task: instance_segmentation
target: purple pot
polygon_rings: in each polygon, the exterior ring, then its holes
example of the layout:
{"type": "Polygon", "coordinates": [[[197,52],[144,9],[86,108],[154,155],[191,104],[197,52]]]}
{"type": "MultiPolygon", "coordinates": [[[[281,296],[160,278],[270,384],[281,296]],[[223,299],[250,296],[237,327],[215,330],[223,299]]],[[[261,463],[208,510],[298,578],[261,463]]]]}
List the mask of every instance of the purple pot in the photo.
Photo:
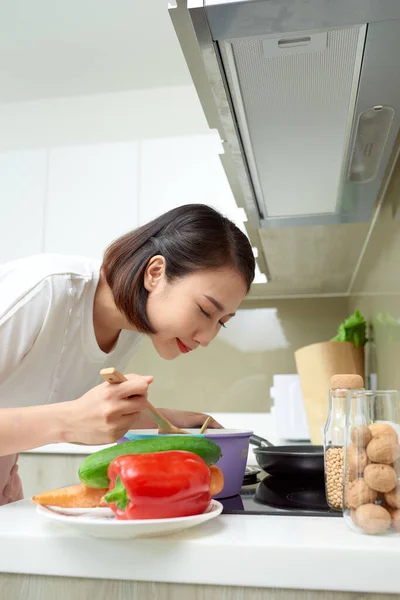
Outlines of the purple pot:
{"type": "MultiPolygon", "coordinates": [[[[249,439],[253,432],[247,430],[225,429],[209,429],[206,433],[200,435],[209,439],[216,443],[221,449],[222,453],[222,457],[216,464],[223,472],[225,484],[223,490],[214,498],[227,498],[239,494],[242,486],[247,460],[249,448],[249,439]]],[[[129,431],[118,443],[158,436],[158,430],[155,429],[151,430],[139,430],[129,431]]],[[[195,436],[199,436],[199,429],[188,429],[195,436]]]]}
{"type": "Polygon", "coordinates": [[[249,448],[249,439],[253,432],[241,430],[227,430],[216,430],[207,432],[205,437],[213,441],[220,446],[222,453],[222,457],[216,464],[223,472],[225,484],[223,490],[214,498],[227,498],[239,494],[243,483],[249,448]]]}

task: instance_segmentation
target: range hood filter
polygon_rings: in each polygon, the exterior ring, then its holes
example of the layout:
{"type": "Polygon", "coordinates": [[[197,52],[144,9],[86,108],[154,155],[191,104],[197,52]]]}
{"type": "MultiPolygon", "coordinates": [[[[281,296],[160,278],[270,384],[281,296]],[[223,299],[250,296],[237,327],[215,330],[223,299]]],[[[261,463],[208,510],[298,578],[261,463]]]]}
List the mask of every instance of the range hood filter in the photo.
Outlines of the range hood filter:
{"type": "Polygon", "coordinates": [[[220,53],[229,85],[232,100],[261,214],[265,217],[290,217],[304,215],[335,213],[341,192],[341,183],[348,170],[348,156],[346,150],[349,143],[360,75],[366,31],[366,25],[322,32],[305,32],[301,34],[236,40],[225,40],[219,43],[220,53]]]}

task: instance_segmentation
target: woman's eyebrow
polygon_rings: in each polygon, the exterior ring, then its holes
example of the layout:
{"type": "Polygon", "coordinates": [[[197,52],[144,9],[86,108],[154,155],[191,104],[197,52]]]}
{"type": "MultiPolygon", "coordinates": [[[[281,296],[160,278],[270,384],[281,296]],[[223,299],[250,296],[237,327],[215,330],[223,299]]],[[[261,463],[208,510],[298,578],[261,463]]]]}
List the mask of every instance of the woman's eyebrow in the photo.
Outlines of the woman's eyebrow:
{"type": "MultiPolygon", "coordinates": [[[[225,312],[225,310],[223,306],[214,298],[210,296],[206,295],[203,296],[210,301],[217,309],[217,310],[221,312],[225,312]]],[[[234,315],[235,317],[235,313],[231,313],[229,316],[233,317],[234,315]]]]}

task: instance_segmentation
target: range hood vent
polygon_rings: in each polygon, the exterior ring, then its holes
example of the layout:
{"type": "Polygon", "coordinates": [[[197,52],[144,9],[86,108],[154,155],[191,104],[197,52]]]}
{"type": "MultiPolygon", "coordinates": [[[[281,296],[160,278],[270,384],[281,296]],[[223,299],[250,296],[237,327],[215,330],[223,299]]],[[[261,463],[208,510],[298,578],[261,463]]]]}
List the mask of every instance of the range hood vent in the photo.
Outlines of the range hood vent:
{"type": "Polygon", "coordinates": [[[343,178],[347,170],[347,153],[356,101],[367,27],[361,26],[336,31],[234,41],[220,42],[219,47],[258,205],[264,220],[322,214],[337,213],[343,178]]]}

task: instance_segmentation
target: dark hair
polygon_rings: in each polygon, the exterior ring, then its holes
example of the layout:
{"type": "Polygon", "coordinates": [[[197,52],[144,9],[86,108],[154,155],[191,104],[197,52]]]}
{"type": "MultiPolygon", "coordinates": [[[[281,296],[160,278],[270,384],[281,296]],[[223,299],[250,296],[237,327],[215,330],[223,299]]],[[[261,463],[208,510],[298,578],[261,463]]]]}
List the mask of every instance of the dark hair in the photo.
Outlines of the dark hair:
{"type": "Polygon", "coordinates": [[[144,285],[144,274],[149,261],[154,255],[162,255],[166,262],[166,278],[170,281],[199,270],[229,266],[235,269],[242,275],[248,291],[254,278],[255,261],[251,245],[245,234],[231,221],[212,208],[201,204],[189,204],[171,210],[140,227],[118,238],[106,249],[102,266],[106,280],[112,291],[116,306],[137,329],[144,333],[155,333],[146,313],[146,306],[148,293],[144,285]]]}

